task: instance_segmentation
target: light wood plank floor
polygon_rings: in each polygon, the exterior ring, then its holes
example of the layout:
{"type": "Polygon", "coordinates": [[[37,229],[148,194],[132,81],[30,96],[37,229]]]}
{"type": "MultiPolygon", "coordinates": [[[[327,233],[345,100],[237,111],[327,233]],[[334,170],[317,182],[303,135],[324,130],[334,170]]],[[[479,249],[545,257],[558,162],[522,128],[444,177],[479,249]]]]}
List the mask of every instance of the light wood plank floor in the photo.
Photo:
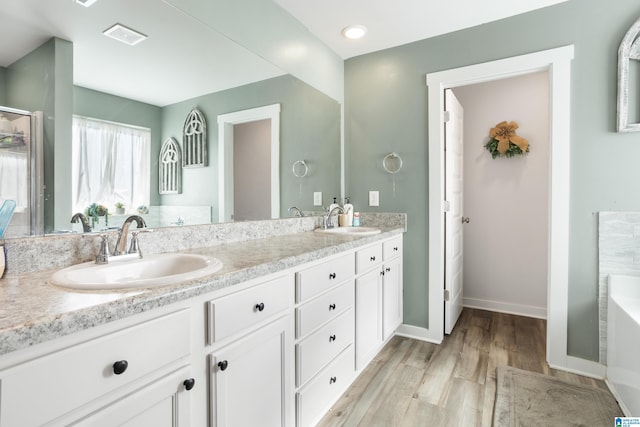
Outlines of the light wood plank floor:
{"type": "Polygon", "coordinates": [[[496,367],[505,365],[561,378],[578,383],[588,384],[607,390],[605,382],[549,368],[545,360],[546,324],[544,320],[465,308],[454,330],[440,345],[395,336],[382,350],[320,422],[319,427],[348,426],[384,427],[403,426],[491,426],[496,386],[496,367]]]}

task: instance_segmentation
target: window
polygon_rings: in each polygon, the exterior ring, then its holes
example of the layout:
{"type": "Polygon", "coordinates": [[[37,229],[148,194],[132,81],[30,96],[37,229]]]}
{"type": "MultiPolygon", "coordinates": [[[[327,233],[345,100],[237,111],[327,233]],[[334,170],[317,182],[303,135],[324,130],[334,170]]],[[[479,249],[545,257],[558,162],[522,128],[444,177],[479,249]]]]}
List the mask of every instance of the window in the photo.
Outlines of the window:
{"type": "Polygon", "coordinates": [[[73,212],[81,212],[92,203],[102,204],[113,212],[115,203],[122,202],[128,210],[141,205],[149,206],[150,196],[150,129],[82,117],[73,116],[72,152],[72,194],[73,212]]]}

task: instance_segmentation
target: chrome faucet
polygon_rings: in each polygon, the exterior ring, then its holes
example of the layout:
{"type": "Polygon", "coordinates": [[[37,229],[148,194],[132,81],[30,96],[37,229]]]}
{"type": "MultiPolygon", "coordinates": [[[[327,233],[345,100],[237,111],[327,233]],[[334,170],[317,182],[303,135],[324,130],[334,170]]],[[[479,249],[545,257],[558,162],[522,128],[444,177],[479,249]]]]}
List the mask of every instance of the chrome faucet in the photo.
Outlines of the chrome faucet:
{"type": "Polygon", "coordinates": [[[323,227],[324,229],[333,228],[334,226],[331,220],[331,217],[336,210],[340,211],[339,212],[344,214],[345,212],[343,208],[339,206],[336,206],[328,212],[326,216],[323,217],[323,227]]]}
{"type": "Polygon", "coordinates": [[[290,212],[294,211],[294,216],[304,217],[304,213],[299,208],[295,206],[291,206],[288,210],[290,212]]]}
{"type": "Polygon", "coordinates": [[[91,232],[92,230],[85,215],[82,213],[77,213],[72,216],[70,223],[78,223],[78,221],[81,221],[83,228],[83,232],[91,232]]]}
{"type": "MultiPolygon", "coordinates": [[[[142,217],[138,215],[133,215],[126,218],[119,232],[116,244],[113,253],[114,256],[123,255],[127,253],[126,250],[127,236],[128,232],[131,222],[135,221],[137,225],[137,228],[146,228],[146,223],[142,217]]],[[[137,250],[137,240],[136,242],[136,253],[140,254],[139,250],[137,250]]]]}

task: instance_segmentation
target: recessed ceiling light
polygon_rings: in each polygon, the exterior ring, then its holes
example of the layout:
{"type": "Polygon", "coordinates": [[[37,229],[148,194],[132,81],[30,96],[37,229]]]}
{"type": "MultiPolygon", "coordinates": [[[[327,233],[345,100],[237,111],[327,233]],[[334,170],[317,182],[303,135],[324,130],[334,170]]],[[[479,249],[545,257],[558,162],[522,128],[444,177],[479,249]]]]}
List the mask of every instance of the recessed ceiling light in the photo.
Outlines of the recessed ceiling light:
{"type": "Polygon", "coordinates": [[[147,36],[132,29],[126,27],[121,24],[116,24],[104,31],[103,30],[103,34],[114,39],[124,43],[132,46],[137,44],[147,38],[147,36]]]}
{"type": "Polygon", "coordinates": [[[83,6],[88,7],[95,3],[98,0],[75,0],[75,2],[83,6]]]}
{"type": "Polygon", "coordinates": [[[347,38],[352,39],[357,39],[361,38],[366,34],[367,30],[366,26],[360,25],[352,25],[345,27],[342,31],[342,35],[347,38]]]}

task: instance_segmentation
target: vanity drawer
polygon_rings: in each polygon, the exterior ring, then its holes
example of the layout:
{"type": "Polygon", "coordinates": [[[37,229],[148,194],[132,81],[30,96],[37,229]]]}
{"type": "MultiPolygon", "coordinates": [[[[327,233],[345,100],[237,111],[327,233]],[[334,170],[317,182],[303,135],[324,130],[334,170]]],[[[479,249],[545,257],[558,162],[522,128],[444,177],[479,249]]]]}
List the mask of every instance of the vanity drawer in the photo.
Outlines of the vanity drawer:
{"type": "Polygon", "coordinates": [[[183,310],[46,355],[0,373],[0,425],[43,425],[97,398],[142,378],[156,370],[190,354],[190,314],[188,310],[183,310]],[[121,368],[126,360],[127,366],[123,373],[115,374],[117,361],[121,368]],[[32,405],[38,401],[37,408],[32,405]]]}
{"type": "Polygon", "coordinates": [[[297,291],[296,289],[297,302],[302,302],[340,283],[352,278],[354,275],[354,257],[353,253],[349,253],[297,273],[297,291]]]}
{"type": "Polygon", "coordinates": [[[322,324],[334,318],[347,309],[353,306],[355,297],[354,282],[351,280],[346,282],[334,289],[312,300],[297,308],[296,312],[297,328],[296,326],[297,338],[302,338],[322,324]]]}
{"type": "Polygon", "coordinates": [[[296,394],[297,416],[297,426],[308,426],[315,425],[334,402],[346,389],[352,381],[355,372],[354,365],[354,347],[352,344],[330,364],[324,369],[303,388],[296,394]]]}
{"type": "Polygon", "coordinates": [[[384,260],[386,261],[392,258],[402,255],[403,247],[403,239],[402,234],[398,236],[393,238],[387,241],[383,242],[383,252],[384,260]]]}
{"type": "Polygon", "coordinates": [[[382,244],[378,244],[361,249],[356,252],[356,265],[357,273],[360,274],[365,272],[381,264],[383,252],[382,251],[382,244]]]}
{"type": "Polygon", "coordinates": [[[290,307],[290,295],[292,283],[290,277],[284,276],[236,293],[213,300],[208,303],[209,309],[209,343],[217,342],[234,334],[258,324],[272,316],[284,311],[290,307]]]}
{"type": "Polygon", "coordinates": [[[301,386],[313,376],[325,365],[333,358],[349,345],[354,342],[354,310],[350,308],[326,325],[322,327],[296,345],[297,381],[297,386],[301,386]]]}

